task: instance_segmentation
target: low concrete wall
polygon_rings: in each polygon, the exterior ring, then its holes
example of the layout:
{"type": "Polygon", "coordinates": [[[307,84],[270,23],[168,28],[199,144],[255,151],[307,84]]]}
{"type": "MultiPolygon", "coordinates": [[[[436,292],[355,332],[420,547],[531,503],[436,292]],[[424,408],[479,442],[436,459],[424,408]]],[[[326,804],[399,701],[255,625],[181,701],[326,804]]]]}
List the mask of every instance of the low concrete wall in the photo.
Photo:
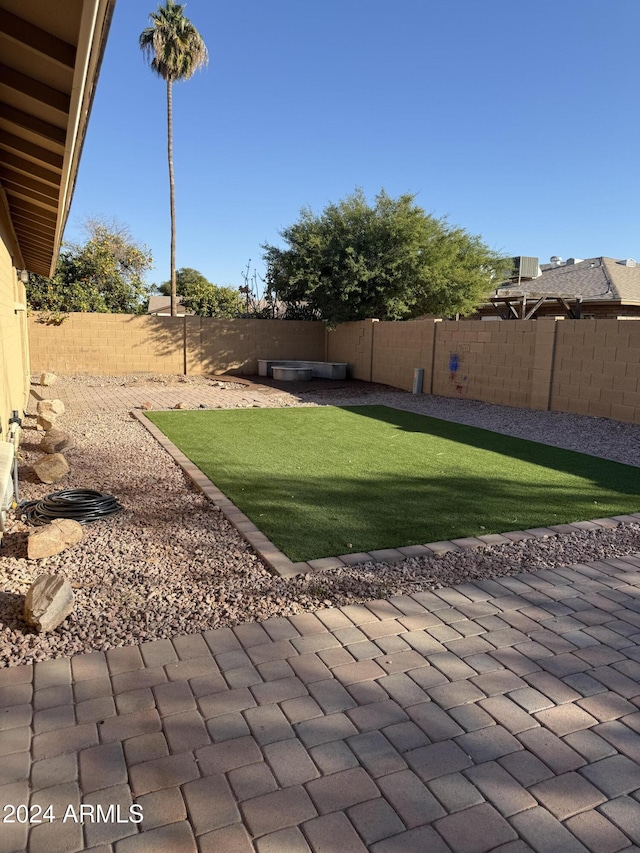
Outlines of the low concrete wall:
{"type": "Polygon", "coordinates": [[[344,380],[347,375],[348,363],[335,363],[323,361],[281,360],[276,360],[258,359],[258,376],[273,376],[279,378],[273,374],[273,370],[302,370],[309,371],[309,377],[327,379],[344,380]]]}

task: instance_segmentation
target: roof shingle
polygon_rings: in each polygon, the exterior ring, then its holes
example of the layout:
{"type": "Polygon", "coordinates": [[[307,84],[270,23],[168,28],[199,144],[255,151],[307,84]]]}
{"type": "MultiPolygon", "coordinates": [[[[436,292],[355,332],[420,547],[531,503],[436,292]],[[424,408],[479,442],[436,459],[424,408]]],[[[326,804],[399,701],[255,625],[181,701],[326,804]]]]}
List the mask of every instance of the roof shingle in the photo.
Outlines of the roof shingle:
{"type": "Polygon", "coordinates": [[[525,293],[532,297],[548,295],[569,298],[582,297],[582,301],[611,301],[640,302],[640,266],[626,266],[625,261],[602,257],[586,259],[578,263],[544,269],[541,276],[536,279],[501,285],[498,293],[505,296],[525,293]]]}

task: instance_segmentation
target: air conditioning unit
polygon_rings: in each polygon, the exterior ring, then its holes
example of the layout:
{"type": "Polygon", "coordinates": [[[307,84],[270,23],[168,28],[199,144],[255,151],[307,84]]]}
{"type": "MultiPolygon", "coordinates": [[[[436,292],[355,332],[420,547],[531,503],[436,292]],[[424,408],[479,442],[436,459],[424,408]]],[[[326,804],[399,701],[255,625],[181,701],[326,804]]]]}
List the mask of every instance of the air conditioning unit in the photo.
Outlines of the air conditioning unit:
{"type": "Polygon", "coordinates": [[[539,260],[537,257],[523,256],[518,256],[511,259],[513,268],[511,275],[511,279],[533,279],[538,278],[541,274],[539,266],[539,260]]]}

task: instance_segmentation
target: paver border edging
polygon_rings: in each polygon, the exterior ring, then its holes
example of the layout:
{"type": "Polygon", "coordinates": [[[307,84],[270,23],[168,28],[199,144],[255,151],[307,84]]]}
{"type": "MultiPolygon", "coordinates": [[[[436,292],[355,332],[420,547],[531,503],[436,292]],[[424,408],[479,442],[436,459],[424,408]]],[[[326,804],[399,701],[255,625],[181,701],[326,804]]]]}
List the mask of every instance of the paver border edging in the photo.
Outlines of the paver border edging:
{"type": "Polygon", "coordinates": [[[168,453],[205,497],[221,510],[224,516],[254,549],[273,574],[283,577],[289,577],[370,562],[396,562],[410,557],[421,556],[430,557],[449,552],[509,543],[532,538],[544,538],[572,532],[605,528],[615,528],[626,522],[639,523],[640,513],[577,522],[496,534],[487,534],[476,537],[466,537],[445,541],[320,558],[303,562],[293,562],[183,453],[167,437],[163,432],[144,416],[143,411],[131,410],[131,414],[168,453]]]}

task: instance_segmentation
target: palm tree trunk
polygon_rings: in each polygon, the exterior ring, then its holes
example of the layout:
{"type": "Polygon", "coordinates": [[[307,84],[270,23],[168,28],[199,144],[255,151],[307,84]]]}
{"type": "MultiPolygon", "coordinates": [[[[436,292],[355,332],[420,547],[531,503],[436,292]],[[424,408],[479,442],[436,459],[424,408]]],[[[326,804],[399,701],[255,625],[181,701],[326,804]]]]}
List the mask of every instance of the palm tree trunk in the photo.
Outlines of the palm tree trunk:
{"type": "Polygon", "coordinates": [[[173,154],[173,137],[172,100],[172,83],[169,79],[167,82],[167,110],[168,132],[168,156],[170,196],[171,238],[170,269],[170,313],[172,317],[177,315],[176,280],[175,257],[175,245],[176,241],[175,232],[175,196],[174,177],[173,154]]]}

